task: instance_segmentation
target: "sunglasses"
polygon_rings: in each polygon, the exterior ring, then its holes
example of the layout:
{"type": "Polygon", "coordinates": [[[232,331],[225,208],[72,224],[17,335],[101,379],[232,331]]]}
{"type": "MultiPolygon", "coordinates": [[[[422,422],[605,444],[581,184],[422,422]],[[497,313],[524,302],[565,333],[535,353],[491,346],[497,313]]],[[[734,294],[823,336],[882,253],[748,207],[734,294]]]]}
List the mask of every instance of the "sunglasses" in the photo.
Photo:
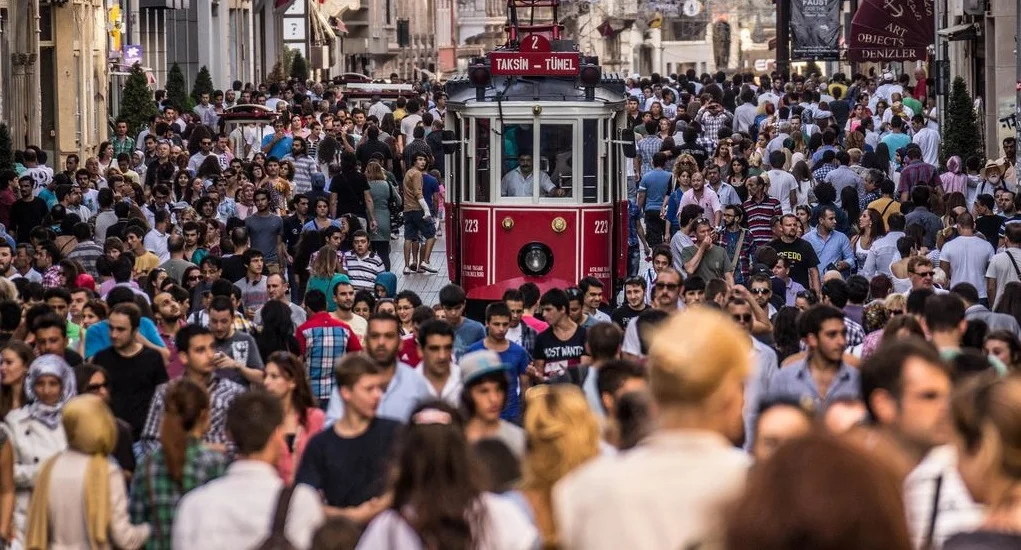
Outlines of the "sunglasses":
{"type": "Polygon", "coordinates": [[[931,277],[935,274],[934,273],[933,271],[918,272],[917,271],[915,272],[911,272],[915,275],[922,278],[931,277]]]}
{"type": "Polygon", "coordinates": [[[754,288],[749,290],[750,293],[757,295],[765,295],[770,293],[772,289],[764,288],[754,288]]]}
{"type": "Polygon", "coordinates": [[[665,290],[675,291],[680,288],[680,284],[676,283],[672,283],[656,282],[653,286],[658,290],[662,290],[667,289],[665,290]]]}
{"type": "Polygon", "coordinates": [[[732,319],[736,321],[741,322],[750,323],[754,317],[750,314],[746,313],[744,314],[732,314],[732,319]]]}
{"type": "Polygon", "coordinates": [[[191,275],[193,276],[189,276],[187,280],[192,281],[197,281],[201,279],[201,275],[191,275]]]}

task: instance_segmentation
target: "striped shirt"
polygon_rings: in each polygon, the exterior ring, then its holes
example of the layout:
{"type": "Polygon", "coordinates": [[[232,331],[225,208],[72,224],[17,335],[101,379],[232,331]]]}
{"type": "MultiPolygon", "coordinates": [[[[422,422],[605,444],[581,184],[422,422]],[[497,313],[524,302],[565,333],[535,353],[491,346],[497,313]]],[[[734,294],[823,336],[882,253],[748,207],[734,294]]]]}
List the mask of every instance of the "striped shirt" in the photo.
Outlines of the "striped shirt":
{"type": "Polygon", "coordinates": [[[782,215],[781,203],[775,198],[766,195],[762,201],[757,202],[751,197],[745,201],[743,207],[745,212],[748,228],[756,246],[766,246],[774,237],[772,230],[772,221],[774,217],[782,215]]]}
{"type": "Polygon", "coordinates": [[[293,161],[295,172],[293,179],[293,193],[307,194],[312,191],[312,176],[319,171],[318,166],[313,157],[303,154],[296,157],[289,155],[284,158],[293,161]]]}
{"type": "Polygon", "coordinates": [[[353,287],[357,290],[367,290],[371,291],[374,289],[376,277],[385,270],[383,262],[379,255],[371,251],[364,258],[358,256],[353,250],[345,253],[344,260],[353,287]]]}

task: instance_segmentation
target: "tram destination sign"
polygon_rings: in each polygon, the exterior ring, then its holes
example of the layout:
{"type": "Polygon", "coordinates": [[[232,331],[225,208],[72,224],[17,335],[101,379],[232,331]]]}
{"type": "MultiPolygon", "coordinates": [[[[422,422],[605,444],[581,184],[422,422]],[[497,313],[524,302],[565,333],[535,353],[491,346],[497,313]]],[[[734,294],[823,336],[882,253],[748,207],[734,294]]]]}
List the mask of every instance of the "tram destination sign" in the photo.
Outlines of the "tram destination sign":
{"type": "Polygon", "coordinates": [[[578,76],[580,69],[580,55],[576,52],[535,52],[502,51],[489,53],[491,74],[501,76],[578,76]]]}

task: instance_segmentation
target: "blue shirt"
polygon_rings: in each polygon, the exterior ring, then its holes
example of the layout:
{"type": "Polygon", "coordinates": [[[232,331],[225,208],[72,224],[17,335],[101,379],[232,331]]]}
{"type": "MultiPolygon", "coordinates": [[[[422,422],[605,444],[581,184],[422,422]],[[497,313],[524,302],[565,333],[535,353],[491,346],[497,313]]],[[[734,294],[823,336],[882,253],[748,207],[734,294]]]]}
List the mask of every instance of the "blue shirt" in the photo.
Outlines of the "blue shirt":
{"type": "MultiPolygon", "coordinates": [[[[403,363],[398,362],[393,378],[383,394],[377,409],[377,416],[407,423],[411,413],[418,404],[432,398],[425,378],[417,374],[413,368],[403,363]]],[[[324,429],[329,429],[344,415],[344,403],[340,397],[338,387],[334,384],[327,408],[324,429]]]]}
{"type": "Polygon", "coordinates": [[[480,323],[471,319],[464,317],[460,326],[454,328],[455,335],[454,350],[455,359],[459,361],[469,347],[474,344],[484,339],[486,335],[484,326],[480,323]]]}
{"type": "MultiPolygon", "coordinates": [[[[520,376],[525,375],[531,359],[527,351],[521,346],[511,341],[508,349],[499,353],[500,359],[506,366],[509,384],[506,403],[500,418],[514,423],[520,419],[520,404],[521,398],[519,390],[520,376]]],[[[469,353],[486,349],[484,340],[475,343],[468,347],[465,353],[469,353]]]]}
{"type": "MultiPolygon", "coordinates": [[[[293,138],[289,136],[286,136],[275,144],[266,156],[267,157],[274,157],[279,160],[291,153],[292,149],[293,138]]],[[[261,145],[264,147],[272,143],[274,136],[271,134],[263,138],[261,145]]]]}
{"type": "Polygon", "coordinates": [[[797,401],[807,397],[815,403],[819,410],[824,410],[825,406],[837,400],[846,398],[855,399],[860,399],[860,376],[858,370],[842,363],[825,397],[821,396],[805,359],[776,371],[769,382],[766,394],[772,399],[789,399],[797,401]]]}
{"type": "Polygon", "coordinates": [[[844,260],[851,266],[856,265],[853,251],[847,236],[839,231],[832,231],[826,240],[821,236],[817,228],[802,237],[813,247],[819,260],[818,268],[821,276],[825,271],[827,266],[844,260]]]}
{"type": "Polygon", "coordinates": [[[439,190],[439,180],[428,173],[423,173],[423,196],[427,204],[431,210],[435,208],[433,204],[433,197],[439,190]]]}
{"type": "Polygon", "coordinates": [[[645,211],[657,211],[661,209],[669,191],[670,182],[672,177],[670,173],[661,168],[657,168],[643,175],[639,184],[639,191],[646,191],[645,211]]]}
{"type": "MultiPolygon", "coordinates": [[[[90,359],[99,352],[112,346],[109,325],[107,320],[103,320],[93,325],[86,331],[85,348],[85,359],[90,359]]],[[[146,340],[159,347],[166,347],[160,335],[154,322],[150,319],[146,317],[141,317],[139,331],[146,340]]]]}
{"type": "Polygon", "coordinates": [[[881,142],[886,143],[888,146],[891,162],[895,161],[896,151],[901,148],[905,147],[911,143],[911,138],[907,135],[903,133],[898,134],[894,133],[890,133],[882,138],[881,142]]]}

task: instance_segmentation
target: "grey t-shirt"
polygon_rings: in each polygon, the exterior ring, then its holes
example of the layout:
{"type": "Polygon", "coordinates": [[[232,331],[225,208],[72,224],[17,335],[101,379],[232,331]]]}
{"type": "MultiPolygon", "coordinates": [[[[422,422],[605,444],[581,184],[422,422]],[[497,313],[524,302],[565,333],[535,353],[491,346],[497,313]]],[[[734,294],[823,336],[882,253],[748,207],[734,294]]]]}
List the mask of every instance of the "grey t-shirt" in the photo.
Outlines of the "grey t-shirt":
{"type": "MultiPolygon", "coordinates": [[[[255,340],[251,335],[235,330],[233,335],[229,339],[215,341],[217,351],[250,368],[264,370],[264,365],[255,340]]],[[[250,384],[237,369],[221,369],[216,372],[219,377],[231,380],[247,388],[250,384]]]]}
{"type": "MultiPolygon", "coordinates": [[[[724,278],[726,273],[732,271],[730,260],[725,249],[714,244],[713,246],[706,250],[695,272],[689,275],[697,275],[707,282],[716,278],[724,278]]],[[[697,254],[698,246],[689,246],[683,250],[681,258],[682,264],[690,260],[697,254]]]]}
{"type": "Polygon", "coordinates": [[[278,242],[282,235],[283,220],[280,216],[273,214],[262,216],[254,214],[245,218],[245,226],[250,236],[250,247],[263,253],[266,262],[279,262],[278,253],[278,242]]]}

